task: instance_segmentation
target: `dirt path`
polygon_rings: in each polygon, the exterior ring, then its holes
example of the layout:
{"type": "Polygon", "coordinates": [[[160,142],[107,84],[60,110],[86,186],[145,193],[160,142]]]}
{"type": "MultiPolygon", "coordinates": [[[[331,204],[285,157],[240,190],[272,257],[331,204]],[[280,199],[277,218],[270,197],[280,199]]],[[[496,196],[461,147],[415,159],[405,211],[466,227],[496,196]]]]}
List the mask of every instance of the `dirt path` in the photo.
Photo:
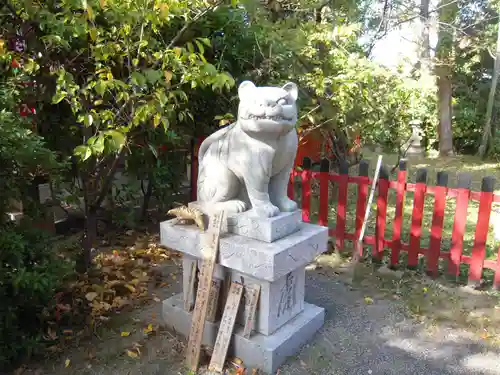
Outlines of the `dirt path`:
{"type": "MultiPolygon", "coordinates": [[[[487,337],[480,338],[477,325],[472,324],[468,329],[450,327],[456,312],[448,311],[453,317],[448,321],[436,322],[436,312],[445,312],[450,305],[436,305],[431,298],[438,298],[433,293],[424,303],[437,307],[437,311],[426,310],[422,304],[420,319],[410,318],[408,306],[415,306],[415,299],[387,285],[376,281],[373,274],[362,275],[361,282],[353,287],[346,283],[341,273],[324,262],[319,266],[307,272],[306,301],[325,307],[327,312],[325,325],[311,343],[305,346],[297,356],[289,359],[280,370],[279,375],[302,375],[415,374],[469,374],[500,375],[500,348],[493,343],[499,336],[488,326],[490,332],[487,337]]],[[[173,333],[160,329],[152,334],[145,334],[144,330],[150,324],[161,323],[161,303],[157,302],[118,317],[114,318],[100,338],[70,350],[61,358],[48,360],[43,367],[26,370],[22,374],[142,375],[165,374],[171,375],[187,375],[183,368],[184,340],[173,333]],[[138,355],[127,355],[127,349],[138,355]],[[131,333],[124,338],[122,332],[131,333]]],[[[163,268],[163,274],[171,281],[168,286],[155,291],[157,301],[181,291],[181,271],[178,259],[168,262],[163,268]]],[[[469,299],[473,311],[478,311],[482,304],[493,309],[488,314],[490,323],[493,318],[498,297],[474,294],[469,299]]],[[[447,294],[440,294],[439,301],[450,300],[454,308],[460,304],[447,294]]],[[[462,314],[468,309],[461,307],[462,314]]],[[[390,285],[401,285],[399,281],[390,285]]]]}

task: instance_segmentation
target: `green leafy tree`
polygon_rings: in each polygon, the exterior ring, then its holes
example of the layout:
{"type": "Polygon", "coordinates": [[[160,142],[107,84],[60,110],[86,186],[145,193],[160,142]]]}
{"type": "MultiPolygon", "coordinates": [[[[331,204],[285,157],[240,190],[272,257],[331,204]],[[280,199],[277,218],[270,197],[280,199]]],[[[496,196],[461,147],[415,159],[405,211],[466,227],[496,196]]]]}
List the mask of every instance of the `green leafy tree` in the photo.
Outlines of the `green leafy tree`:
{"type": "Polygon", "coordinates": [[[30,89],[30,78],[35,66],[28,64],[18,68],[17,55],[7,49],[6,39],[0,38],[0,163],[1,167],[0,178],[0,225],[4,223],[7,218],[5,213],[11,208],[12,201],[23,201],[26,210],[31,210],[33,215],[41,208],[31,192],[36,176],[49,176],[56,177],[62,165],[57,161],[56,154],[48,149],[42,138],[33,131],[33,124],[28,117],[20,116],[19,111],[27,97],[27,93],[30,89]]]}
{"type": "MultiPolygon", "coordinates": [[[[222,3],[205,1],[91,1],[66,1],[61,2],[37,2],[15,3],[16,13],[29,20],[36,27],[41,57],[33,62],[41,66],[41,72],[47,81],[46,92],[52,96],[52,105],[67,115],[64,121],[63,132],[66,142],[74,146],[74,160],[80,181],[85,210],[86,224],[82,264],[84,270],[91,263],[90,252],[95,245],[97,213],[108,193],[117,169],[122,165],[136,139],[152,129],[162,128],[166,134],[183,133],[183,127],[194,118],[189,108],[187,90],[198,87],[221,91],[235,85],[231,75],[221,73],[204,58],[205,50],[211,48],[211,40],[197,36],[193,31],[196,23],[215,10],[222,3]],[[48,81],[47,72],[53,78],[48,81]]],[[[46,102],[45,111],[52,107],[46,102]]]]}
{"type": "Polygon", "coordinates": [[[396,151],[407,139],[411,131],[410,120],[433,121],[432,114],[435,107],[434,92],[420,85],[416,80],[391,71],[367,59],[364,51],[358,40],[362,27],[359,21],[360,9],[349,10],[348,2],[339,8],[329,7],[329,12],[325,11],[329,4],[304,2],[295,13],[291,12],[279,19],[268,14],[265,8],[251,8],[252,29],[258,42],[256,52],[261,62],[257,70],[266,82],[278,83],[290,79],[296,81],[301,89],[300,119],[299,124],[302,135],[320,129],[324,136],[330,139],[337,159],[348,159],[348,151],[357,135],[362,135],[362,142],[370,144],[381,144],[396,151]],[[319,4],[322,11],[321,17],[315,17],[319,4]],[[346,22],[346,18],[354,21],[346,22]]]}

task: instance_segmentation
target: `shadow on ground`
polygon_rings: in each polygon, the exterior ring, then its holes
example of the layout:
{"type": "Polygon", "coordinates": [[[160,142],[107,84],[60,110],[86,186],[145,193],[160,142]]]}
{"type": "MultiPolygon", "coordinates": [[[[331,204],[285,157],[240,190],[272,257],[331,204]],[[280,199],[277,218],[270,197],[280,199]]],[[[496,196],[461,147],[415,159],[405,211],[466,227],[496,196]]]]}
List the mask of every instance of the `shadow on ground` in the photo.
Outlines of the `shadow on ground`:
{"type": "Polygon", "coordinates": [[[452,328],[443,323],[431,327],[414,319],[409,319],[397,302],[384,299],[375,299],[367,305],[363,290],[354,290],[346,284],[330,270],[320,270],[308,271],[306,291],[306,301],[326,308],[326,323],[313,341],[305,347],[297,357],[288,361],[280,370],[280,374],[343,375],[374,374],[442,374],[476,374],[487,375],[500,374],[500,350],[463,329],[452,328]]]}
{"type": "MultiPolygon", "coordinates": [[[[319,264],[307,272],[306,301],[326,308],[326,320],[324,326],[310,343],[303,348],[297,356],[289,358],[279,371],[279,375],[392,375],[442,375],[455,374],[500,375],[500,346],[493,346],[493,337],[483,338],[479,334],[482,326],[453,326],[449,320],[430,318],[432,310],[423,310],[421,315],[409,318],[408,297],[402,293],[397,300],[391,298],[399,291],[390,282],[388,287],[371,272],[360,276],[360,283],[348,284],[339,264],[323,265],[319,264]]],[[[114,317],[105,334],[91,342],[63,353],[61,357],[48,359],[42,367],[23,370],[22,375],[68,374],[94,375],[188,375],[183,367],[185,340],[168,331],[161,329],[153,335],[144,336],[143,329],[161,317],[161,305],[160,301],[180,291],[180,264],[171,261],[164,266],[164,273],[170,277],[171,284],[157,291],[158,303],[143,306],[119,319],[114,317]],[[138,346],[137,357],[128,355],[126,351],[138,346]],[[130,336],[121,337],[120,332],[130,332],[130,336]]],[[[450,299],[452,295],[444,292],[434,297],[429,295],[426,301],[453,320],[464,322],[454,311],[460,311],[458,299],[450,299]],[[440,304],[447,297],[451,302],[447,304],[440,304]]],[[[493,305],[499,301],[496,297],[471,296],[466,298],[476,311],[485,307],[479,301],[484,300],[493,305]]],[[[421,300],[410,299],[413,305],[421,300]]],[[[421,292],[422,288],[419,283],[417,289],[421,292]]],[[[491,307],[488,313],[491,317],[491,307]]]]}

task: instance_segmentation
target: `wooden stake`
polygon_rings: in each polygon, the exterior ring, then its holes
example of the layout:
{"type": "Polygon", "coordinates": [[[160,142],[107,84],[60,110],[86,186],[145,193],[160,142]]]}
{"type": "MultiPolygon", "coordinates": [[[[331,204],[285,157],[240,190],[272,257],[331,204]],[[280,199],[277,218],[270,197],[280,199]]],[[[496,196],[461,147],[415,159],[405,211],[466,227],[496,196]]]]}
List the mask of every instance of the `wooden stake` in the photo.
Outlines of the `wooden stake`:
{"type": "Polygon", "coordinates": [[[233,331],[243,291],[243,285],[236,282],[232,282],[231,286],[221,321],[209,367],[209,371],[222,373],[227,353],[233,331]]]}
{"type": "Polygon", "coordinates": [[[198,370],[201,346],[207,311],[208,311],[208,300],[211,288],[213,274],[219,246],[219,239],[224,213],[222,210],[211,218],[208,231],[201,234],[202,252],[203,257],[195,303],[195,307],[192,317],[192,324],[188,341],[186,360],[186,364],[189,369],[194,372],[198,370]]]}
{"type": "Polygon", "coordinates": [[[217,310],[218,304],[221,285],[221,280],[215,279],[212,282],[211,288],[209,296],[208,309],[207,316],[206,320],[210,322],[215,322],[217,315],[217,310]]]}
{"type": "Polygon", "coordinates": [[[382,162],[382,155],[379,155],[375,172],[374,179],[373,179],[369,198],[367,206],[365,212],[364,220],[362,226],[357,242],[354,248],[353,253],[352,261],[355,266],[358,262],[362,254],[362,250],[364,234],[366,229],[368,219],[371,211],[371,207],[373,200],[376,187],[379,178],[379,174],[382,162]]]}
{"type": "Polygon", "coordinates": [[[261,288],[259,284],[255,284],[251,286],[245,286],[245,302],[246,318],[243,335],[247,340],[250,336],[254,325],[256,312],[260,294],[260,288],[261,288]]]}
{"type": "Polygon", "coordinates": [[[193,296],[197,270],[197,261],[195,260],[191,262],[191,266],[188,285],[187,287],[187,291],[184,302],[184,309],[188,312],[192,311],[193,305],[193,296]]]}

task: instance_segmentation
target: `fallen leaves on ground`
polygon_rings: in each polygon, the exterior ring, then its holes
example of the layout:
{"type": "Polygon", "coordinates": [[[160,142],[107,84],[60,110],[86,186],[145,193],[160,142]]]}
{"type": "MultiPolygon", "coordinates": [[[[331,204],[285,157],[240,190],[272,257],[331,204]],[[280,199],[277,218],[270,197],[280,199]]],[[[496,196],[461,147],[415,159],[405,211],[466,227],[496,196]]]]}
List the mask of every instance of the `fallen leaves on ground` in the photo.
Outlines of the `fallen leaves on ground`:
{"type": "Polygon", "coordinates": [[[89,276],[80,280],[73,285],[73,291],[80,295],[84,295],[91,309],[91,315],[97,320],[113,311],[121,310],[134,304],[134,302],[150,299],[149,290],[150,285],[158,286],[162,280],[156,269],[157,265],[174,256],[173,252],[159,247],[154,244],[149,244],[148,248],[142,249],[133,248],[126,250],[115,249],[110,253],[102,253],[97,255],[94,260],[95,264],[95,272],[91,272],[89,276]]]}
{"type": "Polygon", "coordinates": [[[139,349],[143,346],[138,343],[134,343],[132,347],[130,349],[126,349],[125,352],[126,353],[128,357],[136,359],[137,358],[141,355],[141,350],[139,349]]]}
{"type": "MultiPolygon", "coordinates": [[[[164,280],[158,265],[179,255],[175,252],[161,247],[145,237],[136,241],[133,246],[118,248],[112,248],[107,251],[103,251],[95,257],[93,267],[88,273],[81,275],[70,283],[65,290],[56,294],[54,298],[54,307],[53,314],[47,313],[47,326],[44,337],[48,344],[48,350],[54,353],[60,352],[64,346],[64,341],[77,336],[88,335],[100,325],[109,321],[112,314],[133,307],[134,305],[150,301],[161,301],[151,290],[153,288],[169,285],[164,280]]],[[[157,324],[151,324],[143,332],[148,335],[158,330],[157,324]]],[[[136,347],[130,350],[132,354],[126,353],[131,357],[140,355],[140,350],[136,347]]],[[[127,337],[132,333],[123,331],[119,334],[123,337],[127,337]]]]}
{"type": "Polygon", "coordinates": [[[154,325],[150,324],[145,328],[143,330],[144,334],[147,335],[152,332],[153,332],[153,326],[154,325]]]}
{"type": "Polygon", "coordinates": [[[136,351],[132,351],[134,350],[127,349],[126,352],[127,355],[132,358],[137,358],[139,357],[139,353],[136,351]]]}

